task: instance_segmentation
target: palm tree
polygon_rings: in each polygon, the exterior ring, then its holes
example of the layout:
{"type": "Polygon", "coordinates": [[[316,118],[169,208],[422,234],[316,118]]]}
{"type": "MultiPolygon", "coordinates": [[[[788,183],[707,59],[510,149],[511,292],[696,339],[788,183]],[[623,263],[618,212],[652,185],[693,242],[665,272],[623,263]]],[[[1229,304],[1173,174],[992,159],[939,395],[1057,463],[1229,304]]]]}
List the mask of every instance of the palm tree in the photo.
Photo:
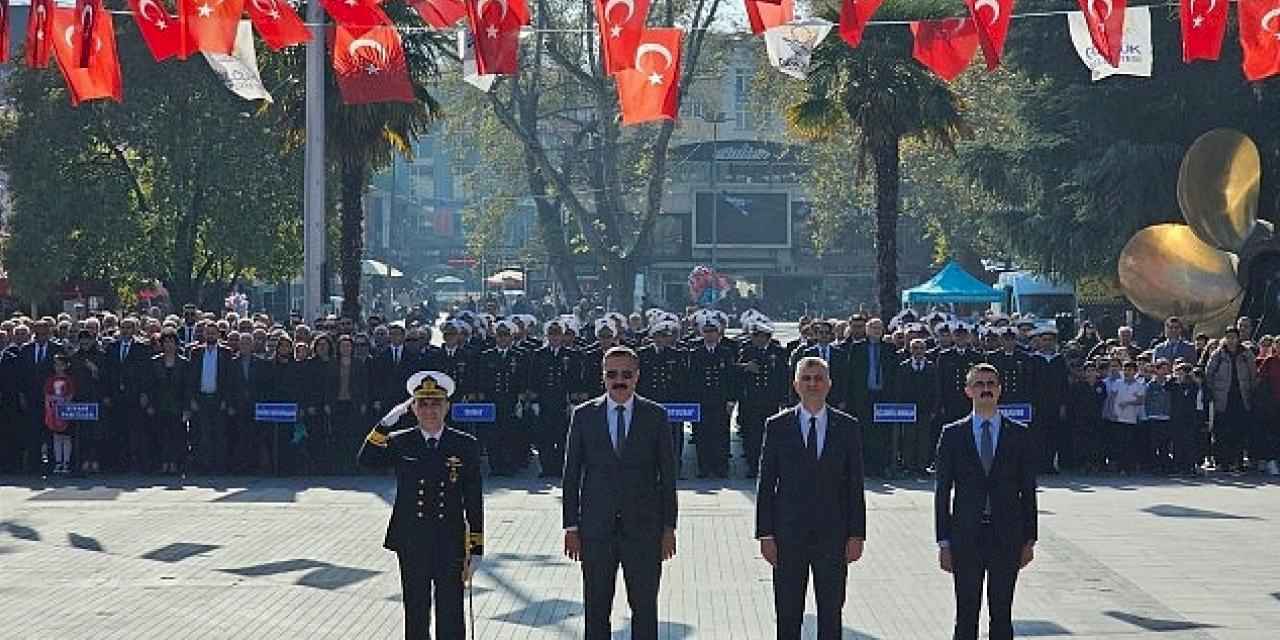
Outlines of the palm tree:
{"type": "MultiPolygon", "coordinates": [[[[343,104],[332,66],[325,65],[325,133],[329,172],[337,175],[339,182],[340,235],[338,264],[343,296],[342,316],[361,318],[360,293],[362,271],[364,210],[363,197],[373,173],[389,166],[397,153],[408,159],[413,156],[413,143],[432,128],[442,116],[441,106],[426,88],[437,76],[437,59],[441,55],[457,58],[451,38],[442,32],[418,30],[401,33],[416,100],[411,103],[394,102],[354,105],[343,104]]],[[[305,143],[305,88],[302,82],[288,83],[289,91],[278,103],[294,144],[305,143]]],[[[281,57],[285,71],[291,69],[300,79],[305,57],[304,47],[297,47],[281,57]]],[[[399,26],[421,26],[421,21],[405,8],[386,6],[385,10],[399,26]]]]}
{"type": "MultiPolygon", "coordinates": [[[[898,226],[901,146],[904,139],[919,139],[953,150],[955,141],[967,133],[961,97],[945,83],[912,59],[907,52],[911,51],[910,35],[905,26],[869,28],[860,46],[853,50],[838,38],[830,37],[814,51],[811,69],[802,98],[787,108],[786,118],[793,131],[810,140],[837,140],[843,137],[858,145],[861,161],[870,162],[874,173],[877,295],[881,315],[892,315],[899,307],[896,230],[898,226]]],[[[877,20],[920,19],[922,13],[932,13],[933,5],[911,0],[886,0],[876,15],[877,20]]]]}

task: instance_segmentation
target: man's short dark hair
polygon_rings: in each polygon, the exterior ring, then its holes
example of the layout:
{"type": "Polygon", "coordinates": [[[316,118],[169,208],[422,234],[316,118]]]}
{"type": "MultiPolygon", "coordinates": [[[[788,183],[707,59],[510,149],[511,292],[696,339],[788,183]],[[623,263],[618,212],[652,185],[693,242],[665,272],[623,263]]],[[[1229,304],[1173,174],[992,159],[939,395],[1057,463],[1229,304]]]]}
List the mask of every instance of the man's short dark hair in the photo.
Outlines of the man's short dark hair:
{"type": "Polygon", "coordinates": [[[624,346],[615,346],[607,350],[602,357],[602,362],[606,361],[611,358],[620,357],[628,357],[632,359],[638,367],[640,361],[637,353],[631,348],[624,346]]]}
{"type": "Polygon", "coordinates": [[[967,372],[965,377],[966,385],[971,383],[977,373],[989,373],[995,376],[997,383],[1001,383],[1001,375],[999,369],[993,365],[985,362],[973,364],[967,372]]]}

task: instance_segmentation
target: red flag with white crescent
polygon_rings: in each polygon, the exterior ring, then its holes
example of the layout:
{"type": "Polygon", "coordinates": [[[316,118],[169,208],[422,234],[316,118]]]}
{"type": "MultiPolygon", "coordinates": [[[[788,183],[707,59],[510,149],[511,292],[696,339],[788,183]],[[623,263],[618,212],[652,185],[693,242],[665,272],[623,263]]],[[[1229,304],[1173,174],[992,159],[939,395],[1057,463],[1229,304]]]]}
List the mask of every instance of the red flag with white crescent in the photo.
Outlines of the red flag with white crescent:
{"type": "Polygon", "coordinates": [[[409,0],[410,4],[425,23],[437,29],[445,29],[451,27],[467,16],[465,4],[460,0],[409,0]]]}
{"type": "Polygon", "coordinates": [[[1195,60],[1218,60],[1224,38],[1227,21],[1229,0],[1181,0],[1179,9],[1182,39],[1183,59],[1185,63],[1195,60]]]}
{"type": "Polygon", "coordinates": [[[477,71],[481,75],[513,75],[517,73],[519,60],[519,35],[521,26],[527,23],[528,9],[523,0],[467,0],[468,21],[471,32],[475,34],[475,47],[477,71]]]}
{"type": "Polygon", "coordinates": [[[910,27],[914,37],[913,57],[945,80],[950,81],[957,77],[967,68],[976,52],[979,40],[977,30],[971,18],[948,18],[942,20],[911,22],[910,27]]]}
{"type": "Polygon", "coordinates": [[[1280,0],[1240,0],[1238,7],[1239,39],[1243,52],[1242,67],[1247,80],[1255,81],[1280,74],[1280,0]]]}
{"type": "Polygon", "coordinates": [[[376,26],[391,25],[392,21],[374,0],[322,0],[322,5],[336,23],[345,27],[350,34],[358,35],[365,30],[376,26]]]}
{"type": "Polygon", "coordinates": [[[181,31],[178,20],[171,16],[160,0],[128,0],[135,21],[146,45],[156,61],[163,61],[178,54],[181,47],[181,31]]]}
{"type": "Polygon", "coordinates": [[[884,0],[843,0],[841,6],[838,31],[841,37],[850,47],[856,48],[860,44],[865,27],[884,0]]]}
{"type": "Polygon", "coordinates": [[[9,0],[0,0],[0,63],[8,62],[10,53],[9,28],[10,21],[9,0]]]}
{"type": "Polygon", "coordinates": [[[993,70],[1000,66],[1009,24],[1014,8],[1014,0],[965,0],[976,28],[980,44],[988,70],[993,70]]]}
{"type": "Polygon", "coordinates": [[[103,9],[101,0],[76,0],[74,11],[78,23],[77,38],[74,44],[73,58],[79,68],[85,68],[89,66],[91,56],[93,52],[93,44],[96,31],[95,26],[99,16],[103,9]]]}
{"type": "Polygon", "coordinates": [[[635,52],[645,28],[651,0],[595,0],[596,14],[601,37],[604,67],[607,73],[611,74],[631,68],[635,52]]]}
{"type": "Polygon", "coordinates": [[[79,14],[72,8],[57,8],[52,15],[52,47],[59,67],[66,82],[72,105],[95,99],[111,99],[117,102],[123,101],[122,76],[118,58],[112,18],[105,12],[101,12],[94,21],[94,31],[89,39],[93,50],[88,67],[80,68],[75,57],[76,42],[81,39],[79,14]]]}
{"type": "Polygon", "coordinates": [[[233,53],[237,30],[243,9],[243,0],[178,0],[179,18],[183,36],[179,56],[183,59],[196,52],[203,52],[229,55],[233,53]]]}
{"type": "Polygon", "coordinates": [[[53,24],[54,4],[53,0],[32,0],[27,26],[25,45],[27,66],[34,69],[47,67],[53,53],[53,24]]]}
{"type": "Polygon", "coordinates": [[[753,35],[760,35],[770,28],[786,24],[794,19],[794,0],[781,0],[781,2],[771,2],[764,0],[745,0],[746,10],[750,27],[753,35]]]}
{"type": "Polygon", "coordinates": [[[311,37],[310,31],[291,5],[283,0],[246,0],[246,8],[255,29],[272,50],[278,50],[298,44],[310,41],[311,37]]]}
{"type": "Polygon", "coordinates": [[[631,125],[658,120],[674,120],[678,112],[678,96],[683,30],[676,28],[645,29],[641,35],[631,62],[631,68],[619,72],[614,75],[618,93],[623,125],[631,125]]]}
{"type": "Polygon", "coordinates": [[[1095,49],[1113,67],[1119,67],[1123,41],[1124,21],[1126,10],[1126,0],[1077,0],[1082,11],[1095,49]]]}
{"type": "Polygon", "coordinates": [[[394,27],[382,25],[355,32],[340,24],[335,29],[333,52],[333,66],[344,104],[360,104],[382,102],[414,102],[416,98],[409,78],[407,62],[399,34],[394,27]]]}

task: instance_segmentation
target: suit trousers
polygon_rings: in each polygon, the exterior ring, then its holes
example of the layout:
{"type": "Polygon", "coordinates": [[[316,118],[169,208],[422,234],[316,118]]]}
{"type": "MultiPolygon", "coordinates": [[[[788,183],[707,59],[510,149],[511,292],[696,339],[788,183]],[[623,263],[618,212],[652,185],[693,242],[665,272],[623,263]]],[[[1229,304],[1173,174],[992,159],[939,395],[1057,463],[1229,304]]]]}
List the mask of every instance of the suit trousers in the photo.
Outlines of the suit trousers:
{"type": "Polygon", "coordinates": [[[561,475],[563,470],[568,423],[568,404],[558,398],[552,401],[542,400],[540,404],[540,421],[538,449],[540,466],[542,473],[557,476],[561,475]]]}
{"type": "Polygon", "coordinates": [[[728,470],[729,440],[729,414],[725,407],[726,402],[722,399],[701,402],[701,422],[694,424],[694,435],[699,474],[706,475],[726,475],[728,470]]]}
{"type": "Polygon", "coordinates": [[[903,466],[909,470],[922,471],[929,465],[932,460],[937,438],[932,438],[932,432],[931,423],[927,421],[918,421],[914,423],[897,426],[900,432],[900,450],[903,466]]]}
{"type": "Polygon", "coordinates": [[[758,471],[764,435],[765,422],[770,415],[777,412],[777,405],[749,405],[745,403],[739,403],[737,417],[738,429],[743,439],[743,449],[747,467],[751,472],[758,471]]]}
{"type": "Polygon", "coordinates": [[[220,401],[216,395],[195,394],[195,401],[198,409],[192,418],[193,438],[195,442],[195,456],[199,471],[206,473],[221,473],[227,471],[228,451],[228,437],[223,412],[219,409],[220,401]]]}
{"type": "Polygon", "coordinates": [[[434,599],[436,615],[435,626],[435,637],[441,640],[465,639],[464,590],[461,569],[461,561],[448,557],[439,557],[436,549],[420,547],[408,547],[397,552],[401,578],[406,640],[427,640],[431,638],[432,605],[434,599]]]}
{"type": "Polygon", "coordinates": [[[985,581],[988,607],[990,640],[1011,640],[1013,636],[1011,612],[1022,547],[999,542],[993,525],[981,525],[976,540],[951,545],[956,606],[956,615],[953,640],[977,640],[984,581],[985,581]]]}
{"type": "Polygon", "coordinates": [[[817,608],[818,640],[839,640],[842,633],[842,610],[846,595],[847,564],[844,555],[844,546],[842,541],[817,544],[800,541],[777,540],[778,562],[773,571],[775,606],[777,620],[776,637],[780,640],[798,640],[801,636],[806,596],[810,575],[812,572],[817,608]]]}
{"type": "Polygon", "coordinates": [[[603,537],[582,537],[582,566],[584,589],[585,640],[606,640],[610,638],[610,618],[618,568],[622,568],[628,603],[631,610],[631,639],[636,640],[657,640],[657,601],[661,572],[661,537],[652,533],[641,535],[625,531],[619,517],[611,534],[603,537]]]}

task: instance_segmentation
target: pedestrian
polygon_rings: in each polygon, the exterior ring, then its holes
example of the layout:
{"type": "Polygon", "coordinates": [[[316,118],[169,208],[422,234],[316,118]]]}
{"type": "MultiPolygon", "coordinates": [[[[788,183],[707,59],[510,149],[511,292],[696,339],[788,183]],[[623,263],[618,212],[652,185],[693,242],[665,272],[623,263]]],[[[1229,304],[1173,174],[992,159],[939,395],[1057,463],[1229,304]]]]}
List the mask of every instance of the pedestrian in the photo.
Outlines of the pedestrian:
{"type": "Polygon", "coordinates": [[[1221,345],[1211,353],[1206,366],[1206,381],[1213,401],[1213,437],[1217,469],[1228,471],[1243,470],[1243,453],[1255,428],[1250,419],[1256,376],[1254,355],[1241,345],[1241,330],[1235,327],[1228,327],[1224,333],[1221,345]]]}
{"type": "Polygon", "coordinates": [[[640,374],[638,354],[626,347],[615,347],[604,354],[602,368],[607,392],[574,408],[567,437],[563,487],[563,519],[565,556],[582,564],[586,640],[610,639],[610,617],[618,570],[621,565],[631,611],[632,639],[657,640],[657,607],[662,563],[676,555],[677,500],[675,486],[675,466],[666,413],[661,405],[634,394],[640,374]]]}
{"type": "Polygon", "coordinates": [[[1019,572],[1033,560],[1037,533],[1036,475],[1041,461],[1025,424],[1001,416],[998,410],[1001,387],[998,369],[981,362],[967,372],[965,390],[973,405],[970,415],[944,426],[939,439],[936,456],[935,523],[940,569],[953,575],[956,609],[953,640],[973,640],[977,639],[984,581],[986,585],[991,640],[1013,639],[1011,609],[1019,572]]]}
{"type": "Polygon", "coordinates": [[[861,434],[857,419],[827,404],[831,383],[826,362],[816,357],[804,357],[797,364],[792,383],[800,399],[799,404],[772,417],[766,423],[757,489],[755,538],[760,542],[761,555],[773,568],[777,639],[796,640],[800,639],[809,580],[812,574],[817,606],[817,639],[838,640],[842,634],[842,610],[846,597],[847,565],[862,558],[866,533],[866,522],[861,434]]]}
{"type": "Polygon", "coordinates": [[[1132,456],[1132,444],[1135,438],[1134,432],[1138,429],[1141,413],[1145,404],[1146,383],[1138,377],[1138,363],[1132,359],[1120,365],[1121,377],[1111,379],[1107,385],[1108,393],[1107,406],[1109,423],[1107,429],[1108,455],[1108,469],[1125,473],[1133,471],[1135,461],[1132,456]]]}
{"type": "Polygon", "coordinates": [[[152,419],[159,446],[160,469],[162,473],[176,474],[186,461],[188,440],[187,425],[189,418],[189,360],[181,354],[178,335],[173,327],[161,330],[159,341],[160,352],[150,358],[146,387],[140,398],[140,402],[148,418],[152,419]]]}
{"type": "Polygon", "coordinates": [[[477,568],[484,551],[483,498],[479,444],[473,435],[444,426],[455,387],[453,380],[437,370],[414,373],[405,384],[410,399],[393,406],[368,435],[357,456],[361,465],[382,469],[393,468],[396,476],[396,496],[383,545],[397,554],[402,588],[406,640],[431,639],[432,611],[435,615],[435,637],[441,640],[461,640],[465,637],[464,588],[477,568]],[[391,431],[409,411],[417,423],[409,429],[391,431]]]}

